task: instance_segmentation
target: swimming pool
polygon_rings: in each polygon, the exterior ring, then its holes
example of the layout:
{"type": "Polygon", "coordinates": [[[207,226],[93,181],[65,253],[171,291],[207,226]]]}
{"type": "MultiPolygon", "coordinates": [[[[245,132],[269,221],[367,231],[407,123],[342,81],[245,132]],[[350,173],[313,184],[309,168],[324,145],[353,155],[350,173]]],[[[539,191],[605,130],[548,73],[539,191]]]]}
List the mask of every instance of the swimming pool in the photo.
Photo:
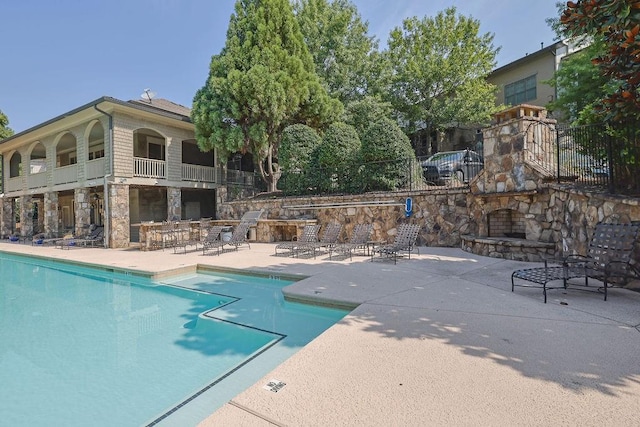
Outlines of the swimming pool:
{"type": "Polygon", "coordinates": [[[292,281],[276,278],[225,273],[185,275],[157,282],[130,274],[7,254],[0,254],[0,425],[50,425],[81,426],[194,425],[263,376],[345,315],[346,311],[283,301],[281,289],[292,281]]]}

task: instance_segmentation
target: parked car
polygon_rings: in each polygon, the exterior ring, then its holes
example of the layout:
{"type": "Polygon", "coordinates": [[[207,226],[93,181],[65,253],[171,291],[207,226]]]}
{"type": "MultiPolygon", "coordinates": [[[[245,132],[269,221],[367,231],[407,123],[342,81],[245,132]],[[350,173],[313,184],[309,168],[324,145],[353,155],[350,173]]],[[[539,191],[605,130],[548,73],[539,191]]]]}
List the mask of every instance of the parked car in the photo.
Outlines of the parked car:
{"type": "Polygon", "coordinates": [[[426,181],[435,185],[449,185],[456,182],[461,183],[467,183],[479,173],[483,168],[484,163],[481,155],[471,150],[454,151],[440,152],[433,155],[421,163],[424,177],[426,181]]]}

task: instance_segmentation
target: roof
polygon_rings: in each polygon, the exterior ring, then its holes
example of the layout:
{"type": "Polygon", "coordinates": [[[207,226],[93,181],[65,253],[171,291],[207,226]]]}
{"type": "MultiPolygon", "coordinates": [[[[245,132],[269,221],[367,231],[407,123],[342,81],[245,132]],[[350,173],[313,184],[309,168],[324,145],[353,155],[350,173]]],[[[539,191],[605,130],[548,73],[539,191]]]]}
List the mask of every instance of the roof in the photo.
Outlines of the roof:
{"type": "Polygon", "coordinates": [[[139,104],[156,108],[160,110],[166,111],[178,114],[189,117],[191,112],[191,109],[182,105],[178,104],[166,99],[160,98],[154,98],[150,100],[138,99],[140,100],[133,100],[127,101],[134,104],[139,104]]]}
{"type": "Polygon", "coordinates": [[[494,69],[489,75],[489,77],[519,66],[533,59],[543,55],[551,53],[553,55],[555,55],[557,49],[562,46],[566,46],[566,43],[563,41],[559,41],[530,54],[528,54],[516,60],[501,67],[494,69]]]}
{"type": "Polygon", "coordinates": [[[134,100],[126,101],[119,100],[112,97],[104,96],[74,109],[23,131],[15,134],[3,140],[0,140],[0,145],[57,122],[65,118],[76,114],[84,110],[96,108],[103,103],[109,103],[155,114],[185,122],[191,122],[190,117],[190,109],[181,105],[162,98],[152,100],[151,102],[134,100]]]}

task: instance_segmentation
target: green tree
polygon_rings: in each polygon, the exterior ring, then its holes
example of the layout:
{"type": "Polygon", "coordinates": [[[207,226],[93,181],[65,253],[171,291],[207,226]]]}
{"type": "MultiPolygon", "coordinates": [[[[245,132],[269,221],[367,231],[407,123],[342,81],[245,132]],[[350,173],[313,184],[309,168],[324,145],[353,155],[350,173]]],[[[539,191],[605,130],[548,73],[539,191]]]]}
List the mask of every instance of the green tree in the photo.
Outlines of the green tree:
{"type": "Polygon", "coordinates": [[[195,95],[191,117],[195,127],[196,138],[202,150],[217,148],[223,159],[233,152],[251,153],[260,172],[270,191],[275,191],[281,171],[276,161],[283,128],[291,124],[302,123],[317,127],[333,122],[343,111],[340,102],[329,97],[314,70],[313,60],[308,51],[288,0],[238,0],[230,20],[225,47],[219,54],[212,57],[208,79],[203,87],[195,95]]]}
{"type": "Polygon", "coordinates": [[[329,93],[346,104],[369,93],[379,77],[382,64],[378,57],[378,43],[376,39],[368,35],[368,23],[362,21],[355,5],[348,0],[299,0],[294,3],[294,9],[305,41],[314,60],[316,73],[321,77],[329,93]]]}
{"type": "Polygon", "coordinates": [[[412,176],[415,154],[408,138],[394,120],[383,118],[369,126],[362,141],[361,156],[364,166],[363,173],[366,191],[386,191],[399,189],[407,185],[412,176]]]}
{"type": "Polygon", "coordinates": [[[12,129],[8,127],[9,121],[6,115],[0,110],[0,140],[7,138],[13,135],[13,133],[14,133],[12,129]]]}
{"type": "Polygon", "coordinates": [[[615,83],[616,87],[614,91],[606,96],[596,107],[601,111],[606,119],[619,120],[640,118],[640,63],[638,59],[640,55],[640,2],[632,0],[616,1],[581,0],[576,2],[568,1],[560,19],[561,28],[564,35],[571,37],[592,37],[596,39],[601,39],[604,44],[604,51],[601,55],[594,59],[594,63],[599,67],[602,75],[615,83]]]}
{"type": "Polygon", "coordinates": [[[312,157],[321,143],[322,139],[314,129],[306,125],[300,124],[294,124],[284,129],[278,155],[278,160],[283,172],[279,185],[280,189],[287,194],[300,194],[306,192],[311,184],[309,178],[309,171],[313,166],[312,157]]]}
{"type": "Polygon", "coordinates": [[[358,133],[361,140],[365,138],[366,132],[371,123],[378,122],[384,119],[392,118],[393,108],[391,104],[383,101],[378,97],[371,96],[367,96],[361,99],[351,102],[345,106],[344,122],[354,127],[358,133]]]}
{"type": "Polygon", "coordinates": [[[601,121],[598,117],[594,115],[594,110],[597,104],[615,89],[612,85],[611,80],[601,74],[600,70],[591,60],[603,53],[604,45],[599,42],[595,42],[587,47],[566,57],[552,79],[543,82],[557,88],[558,95],[556,100],[549,103],[547,107],[552,112],[558,111],[567,122],[574,124],[587,124],[593,121],[601,121]]]}
{"type": "Polygon", "coordinates": [[[422,19],[415,17],[404,20],[402,28],[396,28],[391,32],[386,55],[393,69],[388,96],[392,104],[399,114],[399,122],[403,124],[406,133],[411,134],[424,127],[429,134],[432,129],[441,130],[453,124],[478,123],[488,122],[497,108],[494,103],[496,87],[485,80],[495,65],[495,57],[498,51],[493,45],[493,33],[479,34],[480,22],[470,17],[457,16],[455,8],[451,7],[440,13],[434,18],[426,17],[422,19]]]}
{"type": "Polygon", "coordinates": [[[361,148],[361,142],[357,132],[354,127],[345,123],[336,122],[330,125],[322,137],[322,142],[313,157],[316,165],[315,174],[315,181],[317,189],[323,192],[352,192],[359,189],[358,180],[358,173],[359,155],[361,148]]]}

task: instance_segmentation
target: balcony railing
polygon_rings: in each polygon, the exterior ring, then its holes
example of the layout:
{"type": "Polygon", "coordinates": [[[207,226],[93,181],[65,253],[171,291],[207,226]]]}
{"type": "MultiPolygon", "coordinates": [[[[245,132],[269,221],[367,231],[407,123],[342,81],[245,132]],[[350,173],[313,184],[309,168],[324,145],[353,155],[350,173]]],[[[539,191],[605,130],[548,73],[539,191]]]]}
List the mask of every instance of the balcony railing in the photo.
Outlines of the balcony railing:
{"type": "Polygon", "coordinates": [[[40,172],[38,173],[34,173],[29,175],[28,182],[28,187],[31,189],[43,187],[47,186],[46,185],[46,172],[40,172]]]}
{"type": "Polygon", "coordinates": [[[105,174],[105,158],[103,157],[97,159],[86,161],[86,178],[91,179],[103,177],[105,174]]]}
{"type": "Polygon", "coordinates": [[[55,168],[53,172],[53,180],[54,184],[60,184],[76,182],[78,177],[77,176],[77,164],[60,167],[55,168]]]}
{"type": "Polygon", "coordinates": [[[182,180],[189,181],[216,183],[216,168],[214,167],[196,165],[188,164],[182,164],[182,180]]]}
{"type": "Polygon", "coordinates": [[[134,157],[134,176],[140,177],[153,178],[166,178],[166,162],[161,160],[150,159],[144,158],[134,157]]]}
{"type": "Polygon", "coordinates": [[[12,177],[14,178],[9,178],[6,183],[6,190],[7,192],[18,191],[22,190],[22,177],[12,177]]]}

